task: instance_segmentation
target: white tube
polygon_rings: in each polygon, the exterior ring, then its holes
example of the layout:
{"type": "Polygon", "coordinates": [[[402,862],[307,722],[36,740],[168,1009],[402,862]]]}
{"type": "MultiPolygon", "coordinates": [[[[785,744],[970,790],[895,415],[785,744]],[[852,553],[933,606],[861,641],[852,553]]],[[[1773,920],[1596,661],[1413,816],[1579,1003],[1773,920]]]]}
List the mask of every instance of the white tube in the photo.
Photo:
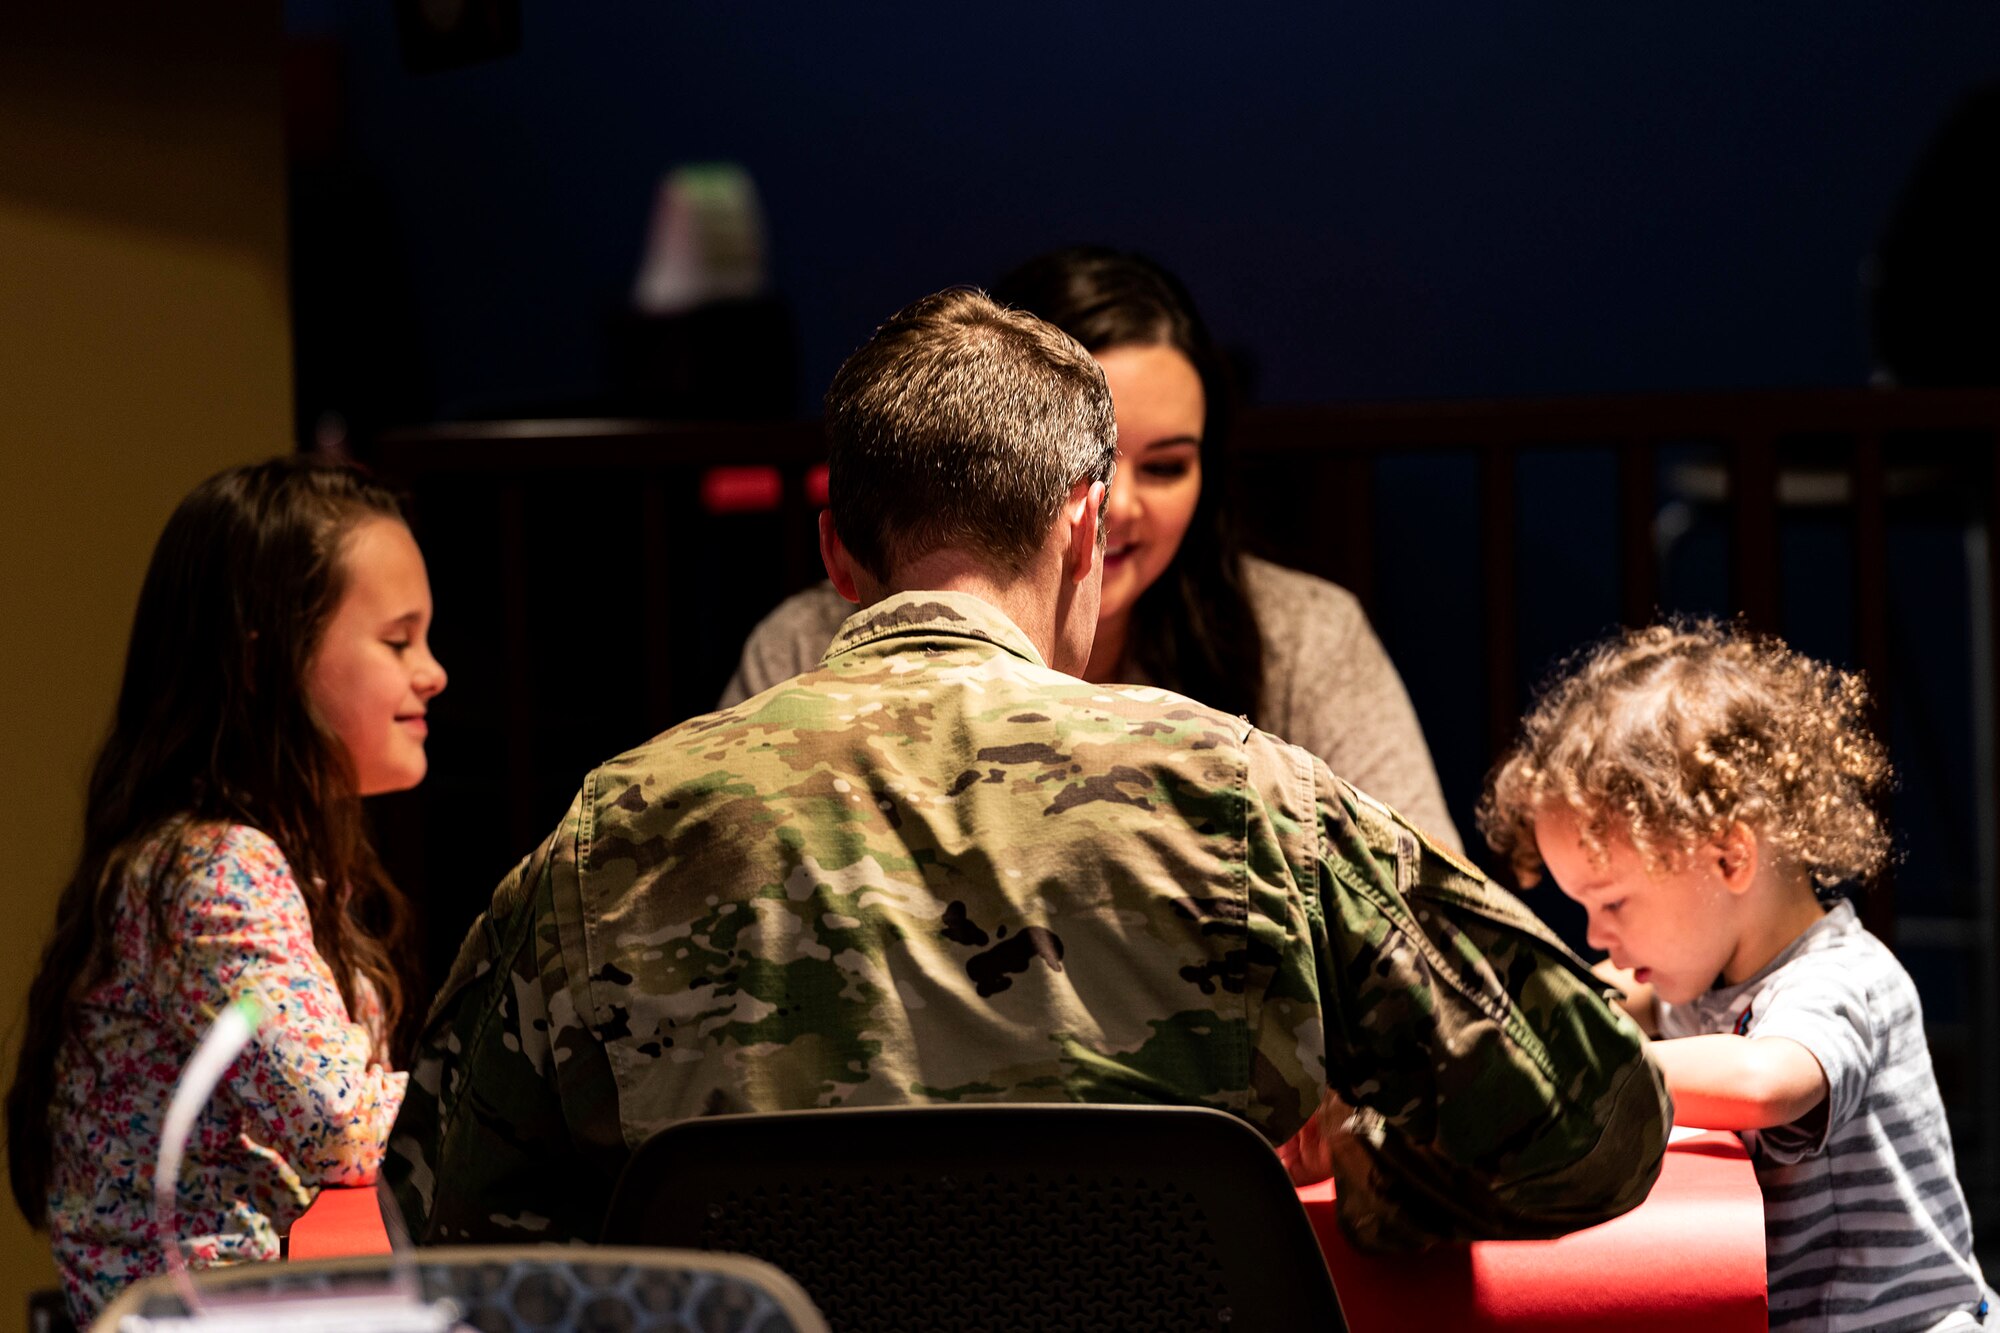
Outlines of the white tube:
{"type": "Polygon", "coordinates": [[[248,994],[237,997],[220,1013],[186,1065],[169,1104],[161,1131],[161,1144],[154,1181],[155,1218],[167,1266],[190,1314],[200,1311],[201,1302],[186,1271],[177,1236],[176,1195],[185,1146],[197,1120],[227,1070],[251,1039],[263,1016],[262,1006],[248,994]]]}

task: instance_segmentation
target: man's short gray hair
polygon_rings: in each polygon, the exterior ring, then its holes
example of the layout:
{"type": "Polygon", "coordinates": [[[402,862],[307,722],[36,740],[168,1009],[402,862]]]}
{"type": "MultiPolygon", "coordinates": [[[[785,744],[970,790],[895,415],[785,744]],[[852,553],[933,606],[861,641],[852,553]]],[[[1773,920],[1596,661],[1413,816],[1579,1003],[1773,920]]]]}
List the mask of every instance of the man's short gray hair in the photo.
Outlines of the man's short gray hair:
{"type": "Polygon", "coordinates": [[[973,550],[1012,575],[1024,571],[1046,539],[1070,490],[1079,480],[1109,482],[1117,453],[1113,404],[1101,369],[1080,344],[1048,322],[999,305],[978,290],[958,288],[925,297],[892,316],[838,371],[824,401],[829,451],[829,499],[835,529],[850,554],[877,578],[941,548],[973,550]]]}

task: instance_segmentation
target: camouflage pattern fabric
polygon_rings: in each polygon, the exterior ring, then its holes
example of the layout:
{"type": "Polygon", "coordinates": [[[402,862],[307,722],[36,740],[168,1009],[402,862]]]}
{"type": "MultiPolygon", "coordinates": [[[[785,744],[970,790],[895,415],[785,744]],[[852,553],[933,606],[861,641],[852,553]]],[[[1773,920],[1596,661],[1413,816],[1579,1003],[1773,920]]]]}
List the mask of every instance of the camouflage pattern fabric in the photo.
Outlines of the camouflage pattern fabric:
{"type": "Polygon", "coordinates": [[[431,1014],[384,1168],[420,1242],[593,1238],[624,1158],[655,1131],[686,1116],[827,1106],[975,1100],[1204,1104],[1240,1114],[1276,1144],[1295,1134],[1330,1088],[1356,1108],[1354,1141],[1334,1156],[1341,1220],[1360,1245],[1389,1249],[1457,1237],[1554,1235],[1620,1213],[1645,1197],[1664,1149],[1671,1109],[1634,1026],[1605,1003],[1587,970],[1521,904],[1301,751],[1230,717],[1157,688],[1096,686],[1052,671],[1004,615],[965,593],[893,596],[849,619],[820,669],[672,730],[591,773],[558,830],[505,880],[465,942],[431,1014]]]}

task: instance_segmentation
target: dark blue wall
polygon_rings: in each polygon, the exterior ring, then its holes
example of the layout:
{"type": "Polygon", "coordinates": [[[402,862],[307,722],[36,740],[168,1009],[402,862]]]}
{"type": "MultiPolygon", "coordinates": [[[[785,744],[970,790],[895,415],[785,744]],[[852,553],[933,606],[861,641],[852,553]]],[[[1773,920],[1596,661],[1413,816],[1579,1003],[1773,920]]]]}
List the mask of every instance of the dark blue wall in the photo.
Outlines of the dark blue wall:
{"type": "Polygon", "coordinates": [[[390,5],[289,0],[292,32],[336,35],[349,51],[349,133],[358,163],[378,181],[407,284],[433,412],[500,411],[530,401],[587,400],[602,389],[604,326],[629,289],[656,181],[673,164],[725,158],[748,166],[766,197],[778,283],[799,318],[806,408],[844,354],[899,303],[947,283],[988,280],[1010,263],[1048,246],[1092,239],[1149,250],[1183,273],[1223,338],[1253,353],[1265,401],[1855,383],[1868,372],[1857,272],[1918,148],[1956,97],[2000,72],[2000,9],[1989,2],[1812,6],[1012,4],[969,15],[941,5],[523,3],[523,49],[488,65],[420,76],[402,69],[390,5]]]}
{"type": "MultiPolygon", "coordinates": [[[[315,247],[366,251],[360,281],[381,287],[376,366],[411,380],[390,416],[504,414],[603,401],[607,329],[628,298],[658,180],[676,163],[733,159],[756,177],[768,208],[777,283],[799,322],[801,411],[809,411],[839,360],[897,305],[950,282],[983,282],[1037,250],[1087,239],[1148,250],[1183,273],[1221,337],[1249,355],[1264,402],[1861,383],[1869,374],[1859,270],[1917,153],[1954,101],[2000,72],[2000,5],[1844,3],[1806,11],[1722,6],[1274,6],[1019,4],[974,17],[929,5],[571,4],[524,0],[520,53],[459,71],[406,73],[389,4],[288,0],[290,31],[333,38],[345,52],[347,168],[365,188],[325,218],[297,217],[315,247]]],[[[1377,624],[1412,691],[1463,832],[1488,761],[1477,664],[1464,655],[1465,621],[1479,606],[1473,464],[1469,458],[1419,457],[1384,465],[1378,511],[1418,520],[1380,525],[1377,624]]],[[[1562,455],[1524,461],[1522,680],[1617,620],[1610,463],[1562,455]]],[[[1661,569],[1666,609],[1727,613],[1721,530],[1709,523],[1678,544],[1661,569]]],[[[1788,588],[1786,630],[1811,650],[1852,663],[1844,581],[1788,588]]],[[[1899,684],[1917,694],[1962,695],[1963,654],[1925,654],[1899,684]]],[[[1908,579],[1920,623],[1964,615],[1957,584],[1935,570],[1908,579]]],[[[341,355],[358,337],[301,328],[301,360],[341,355]]],[[[1936,762],[1909,772],[1911,789],[1966,765],[1936,762]]]]}

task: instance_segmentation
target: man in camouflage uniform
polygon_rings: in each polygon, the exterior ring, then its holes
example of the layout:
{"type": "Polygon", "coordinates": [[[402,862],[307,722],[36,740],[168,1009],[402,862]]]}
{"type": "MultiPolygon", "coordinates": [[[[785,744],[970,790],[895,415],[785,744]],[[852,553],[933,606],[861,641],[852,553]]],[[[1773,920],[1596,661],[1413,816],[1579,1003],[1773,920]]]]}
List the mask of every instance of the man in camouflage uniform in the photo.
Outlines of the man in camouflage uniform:
{"type": "Polygon", "coordinates": [[[1603,1002],[1585,967],[1511,897],[1301,751],[1228,716],[1162,690],[1084,683],[1101,579],[1101,505],[1116,453],[1111,401],[1095,362],[1053,326],[956,290],[904,310],[844,365],[828,395],[831,513],[822,519],[822,550],[836,586],[861,604],[816,669],[727,710],[688,721],[591,773],[556,833],[506,879],[466,941],[429,1020],[385,1167],[416,1237],[428,1243],[594,1238],[619,1167],[649,1135],[686,1116],[844,1105],[985,1100],[1204,1104],[1239,1114],[1285,1150],[1295,1175],[1334,1172],[1343,1225],[1364,1246],[1412,1246],[1443,1238],[1552,1235],[1613,1216],[1645,1197],[1665,1146],[1669,1104],[1632,1025],[1603,1002]]]}

